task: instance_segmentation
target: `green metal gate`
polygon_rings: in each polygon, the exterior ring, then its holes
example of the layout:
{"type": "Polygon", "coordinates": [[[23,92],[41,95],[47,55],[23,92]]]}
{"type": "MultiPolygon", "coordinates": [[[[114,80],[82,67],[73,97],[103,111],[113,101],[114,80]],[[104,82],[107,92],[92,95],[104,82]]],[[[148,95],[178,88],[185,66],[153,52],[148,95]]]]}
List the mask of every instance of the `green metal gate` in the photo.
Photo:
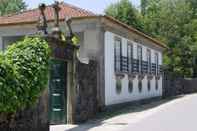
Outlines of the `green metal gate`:
{"type": "Polygon", "coordinates": [[[67,95],[66,91],[67,79],[67,65],[65,61],[57,60],[52,60],[51,69],[50,77],[49,88],[50,106],[49,110],[50,110],[49,114],[50,118],[50,124],[65,124],[67,115],[66,117],[67,112],[66,109],[67,105],[66,101],[67,95]]]}

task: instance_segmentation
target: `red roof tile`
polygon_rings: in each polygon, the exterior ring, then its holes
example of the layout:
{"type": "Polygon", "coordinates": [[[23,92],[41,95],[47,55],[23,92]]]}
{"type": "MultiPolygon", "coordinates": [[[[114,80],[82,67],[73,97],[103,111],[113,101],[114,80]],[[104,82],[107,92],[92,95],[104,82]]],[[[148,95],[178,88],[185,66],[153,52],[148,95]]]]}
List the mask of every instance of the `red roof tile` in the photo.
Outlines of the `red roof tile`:
{"type": "MultiPolygon", "coordinates": [[[[33,23],[37,22],[39,15],[40,15],[39,10],[40,9],[32,9],[34,10],[29,10],[16,14],[5,16],[0,17],[0,26],[7,25],[12,25],[24,23],[33,23]]],[[[64,20],[66,16],[67,17],[73,17],[90,16],[94,16],[95,14],[91,12],[77,7],[66,3],[60,3],[60,9],[61,7],[60,16],[60,20],[64,20]]],[[[47,6],[45,12],[46,17],[48,21],[52,21],[54,17],[53,9],[52,6],[47,6]]]]}

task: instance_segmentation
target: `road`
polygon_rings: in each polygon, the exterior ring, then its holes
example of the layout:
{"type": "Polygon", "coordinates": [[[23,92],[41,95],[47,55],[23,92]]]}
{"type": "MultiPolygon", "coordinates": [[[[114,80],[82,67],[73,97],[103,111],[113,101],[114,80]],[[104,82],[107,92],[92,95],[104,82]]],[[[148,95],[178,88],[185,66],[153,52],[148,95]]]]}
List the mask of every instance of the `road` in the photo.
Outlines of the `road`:
{"type": "Polygon", "coordinates": [[[182,98],[179,100],[168,105],[164,106],[157,111],[158,112],[153,113],[149,116],[142,119],[136,123],[129,123],[128,121],[128,126],[122,130],[120,131],[197,131],[197,94],[193,95],[182,98]]]}
{"type": "Polygon", "coordinates": [[[100,121],[92,121],[79,125],[63,125],[51,126],[50,131],[197,131],[197,94],[191,94],[193,95],[188,95],[171,100],[162,100],[158,102],[154,102],[143,106],[141,107],[137,110],[125,113],[121,115],[118,115],[108,119],[100,121]]]}

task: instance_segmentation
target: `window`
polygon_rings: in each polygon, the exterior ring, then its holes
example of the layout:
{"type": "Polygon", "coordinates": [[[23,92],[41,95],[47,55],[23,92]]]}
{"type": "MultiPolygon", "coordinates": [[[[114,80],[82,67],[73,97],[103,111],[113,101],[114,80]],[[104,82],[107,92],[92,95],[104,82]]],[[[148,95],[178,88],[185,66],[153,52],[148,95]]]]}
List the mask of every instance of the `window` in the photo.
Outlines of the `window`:
{"type": "Polygon", "coordinates": [[[140,79],[138,82],[138,87],[140,94],[142,91],[142,81],[140,79]]]}
{"type": "Polygon", "coordinates": [[[119,94],[121,93],[122,87],[121,79],[117,78],[116,81],[116,93],[119,94]]]}
{"type": "Polygon", "coordinates": [[[155,62],[156,66],[155,71],[155,75],[158,75],[159,73],[159,68],[158,57],[158,53],[155,53],[155,62]]]}
{"type": "Polygon", "coordinates": [[[134,81],[130,80],[129,79],[128,88],[129,93],[132,93],[133,91],[133,82],[134,81]]]}
{"type": "Polygon", "coordinates": [[[159,87],[158,86],[158,80],[156,80],[155,87],[157,91],[159,87]]]}
{"type": "Polygon", "coordinates": [[[115,38],[115,43],[114,47],[115,45],[114,50],[115,64],[115,71],[120,72],[121,70],[121,57],[122,53],[121,48],[122,50],[121,43],[121,39],[117,38],[115,38]]]}
{"type": "Polygon", "coordinates": [[[147,58],[148,70],[148,74],[151,74],[151,65],[152,67],[151,62],[151,50],[147,49],[147,58]]]}
{"type": "Polygon", "coordinates": [[[138,72],[141,73],[142,73],[142,47],[140,46],[137,47],[137,51],[138,65],[138,72]]]}
{"type": "Polygon", "coordinates": [[[16,42],[17,41],[25,39],[24,38],[24,36],[4,36],[6,37],[2,37],[2,43],[3,41],[2,46],[2,50],[5,51],[8,47],[9,46],[16,42]]]}
{"type": "Polygon", "coordinates": [[[148,80],[147,87],[148,87],[148,91],[152,90],[151,89],[151,85],[150,80],[148,80]]]}
{"type": "Polygon", "coordinates": [[[127,50],[128,62],[128,69],[129,73],[132,73],[132,68],[133,54],[133,47],[132,43],[128,42],[127,46],[127,50]]]}

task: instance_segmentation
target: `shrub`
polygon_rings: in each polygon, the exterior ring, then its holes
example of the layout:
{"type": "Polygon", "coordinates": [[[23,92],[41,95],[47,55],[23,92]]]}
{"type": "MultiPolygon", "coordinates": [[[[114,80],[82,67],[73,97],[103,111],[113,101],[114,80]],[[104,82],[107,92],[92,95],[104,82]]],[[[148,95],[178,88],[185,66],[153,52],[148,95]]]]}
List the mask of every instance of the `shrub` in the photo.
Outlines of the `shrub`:
{"type": "Polygon", "coordinates": [[[48,45],[46,41],[38,37],[27,37],[22,41],[17,42],[8,47],[8,50],[4,54],[0,53],[0,114],[5,113],[14,113],[25,108],[35,104],[42,91],[44,90],[48,81],[49,62],[50,54],[50,50],[48,45]]]}

